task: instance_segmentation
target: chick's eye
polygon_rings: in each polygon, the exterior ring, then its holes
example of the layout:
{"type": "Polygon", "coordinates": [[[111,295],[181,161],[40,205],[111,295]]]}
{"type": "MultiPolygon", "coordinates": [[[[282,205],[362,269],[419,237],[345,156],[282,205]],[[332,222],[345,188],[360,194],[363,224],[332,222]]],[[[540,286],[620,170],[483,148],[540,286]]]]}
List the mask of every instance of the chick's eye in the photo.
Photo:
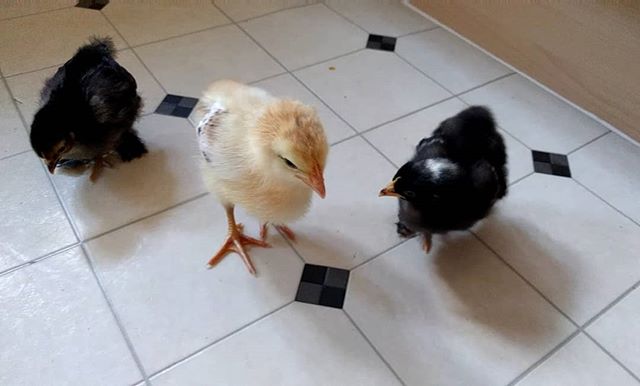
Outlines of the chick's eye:
{"type": "Polygon", "coordinates": [[[294,169],[298,169],[296,165],[292,162],[286,158],[282,157],[281,157],[287,166],[294,169]]]}
{"type": "Polygon", "coordinates": [[[405,194],[406,198],[413,198],[415,197],[415,193],[412,191],[406,191],[405,194]]]}

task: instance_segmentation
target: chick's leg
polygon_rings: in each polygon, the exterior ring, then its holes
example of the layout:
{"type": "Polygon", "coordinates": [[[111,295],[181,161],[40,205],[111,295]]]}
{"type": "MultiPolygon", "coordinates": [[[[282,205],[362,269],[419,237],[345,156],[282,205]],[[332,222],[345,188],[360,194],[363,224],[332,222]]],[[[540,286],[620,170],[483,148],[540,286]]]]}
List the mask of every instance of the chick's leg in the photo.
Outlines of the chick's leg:
{"type": "Polygon", "coordinates": [[[423,249],[427,254],[430,252],[432,244],[432,234],[428,232],[424,232],[426,233],[423,233],[423,249]]]}
{"type": "Polygon", "coordinates": [[[235,223],[234,206],[225,206],[225,208],[228,224],[228,236],[220,249],[210,260],[208,264],[211,268],[218,263],[230,252],[236,252],[241,256],[247,268],[252,275],[256,275],[256,270],[249,256],[245,250],[245,246],[252,245],[263,247],[270,247],[270,245],[264,241],[252,238],[243,234],[243,225],[235,223]]]}
{"type": "Polygon", "coordinates": [[[97,157],[96,158],[93,165],[90,176],[90,181],[95,183],[101,172],[105,167],[112,167],[112,164],[107,160],[106,155],[102,155],[97,157]]]}
{"type": "Polygon", "coordinates": [[[290,241],[295,242],[296,238],[296,236],[294,232],[288,227],[285,225],[276,225],[276,229],[277,229],[287,237],[290,241]]]}

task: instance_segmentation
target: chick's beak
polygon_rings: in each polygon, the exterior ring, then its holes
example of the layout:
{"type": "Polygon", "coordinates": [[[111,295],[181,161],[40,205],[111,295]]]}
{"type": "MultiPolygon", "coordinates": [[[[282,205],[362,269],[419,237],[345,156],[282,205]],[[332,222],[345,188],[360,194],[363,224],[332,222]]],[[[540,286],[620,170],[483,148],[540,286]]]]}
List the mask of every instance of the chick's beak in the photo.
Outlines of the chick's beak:
{"type": "Polygon", "coordinates": [[[49,172],[52,174],[54,174],[54,172],[58,163],[59,159],[60,158],[57,158],[53,160],[46,160],[47,167],[49,172]]]}
{"type": "Polygon", "coordinates": [[[379,192],[379,197],[386,196],[397,197],[401,197],[401,195],[395,192],[395,184],[397,180],[398,179],[395,179],[392,181],[379,192]]]}
{"type": "Polygon", "coordinates": [[[322,198],[324,199],[326,195],[325,185],[322,171],[319,167],[316,168],[303,179],[306,184],[322,198]]]}

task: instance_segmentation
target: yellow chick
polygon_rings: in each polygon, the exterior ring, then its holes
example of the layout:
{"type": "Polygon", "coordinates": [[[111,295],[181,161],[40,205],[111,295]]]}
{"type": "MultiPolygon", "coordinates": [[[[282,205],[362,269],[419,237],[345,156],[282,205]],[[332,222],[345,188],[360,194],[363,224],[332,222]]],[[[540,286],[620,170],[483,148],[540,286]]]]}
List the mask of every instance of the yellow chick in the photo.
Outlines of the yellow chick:
{"type": "Polygon", "coordinates": [[[197,128],[198,141],[202,156],[202,172],[205,185],[218,199],[225,208],[228,224],[228,236],[220,249],[208,262],[211,268],[232,250],[240,255],[250,273],[256,275],[256,270],[245,249],[248,245],[270,247],[265,241],[268,223],[272,223],[293,241],[296,236],[285,224],[302,217],[308,211],[313,190],[323,199],[325,195],[324,171],[328,150],[328,146],[323,127],[314,109],[296,101],[279,99],[260,89],[226,80],[213,83],[203,95],[201,108],[198,113],[202,117],[197,128]],[[233,210],[236,205],[243,207],[247,213],[262,222],[261,239],[255,239],[245,235],[241,224],[236,223],[233,210]]]}

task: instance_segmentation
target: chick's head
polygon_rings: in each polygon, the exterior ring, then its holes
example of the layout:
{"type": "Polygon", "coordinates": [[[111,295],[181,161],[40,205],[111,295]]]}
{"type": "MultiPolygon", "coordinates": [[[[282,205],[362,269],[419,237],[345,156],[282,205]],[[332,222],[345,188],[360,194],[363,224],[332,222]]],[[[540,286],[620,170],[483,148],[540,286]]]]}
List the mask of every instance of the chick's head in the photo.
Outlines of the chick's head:
{"type": "Polygon", "coordinates": [[[307,185],[323,199],[326,193],[323,174],[328,151],[328,146],[323,127],[314,109],[298,102],[287,100],[282,100],[272,104],[261,118],[260,126],[262,130],[263,137],[268,143],[267,150],[265,156],[272,172],[278,177],[287,179],[293,182],[300,181],[307,185]]]}
{"type": "Polygon", "coordinates": [[[44,160],[50,173],[53,173],[57,164],[66,152],[68,152],[75,145],[75,136],[72,130],[61,116],[60,112],[48,105],[46,105],[37,112],[31,125],[30,140],[33,149],[39,157],[44,160]]]}
{"type": "Polygon", "coordinates": [[[457,165],[443,158],[430,159],[408,162],[401,167],[388,185],[381,190],[379,196],[390,196],[395,197],[425,206],[431,205],[446,206],[451,199],[455,202],[456,191],[459,191],[461,180],[461,171],[457,165]]]}

